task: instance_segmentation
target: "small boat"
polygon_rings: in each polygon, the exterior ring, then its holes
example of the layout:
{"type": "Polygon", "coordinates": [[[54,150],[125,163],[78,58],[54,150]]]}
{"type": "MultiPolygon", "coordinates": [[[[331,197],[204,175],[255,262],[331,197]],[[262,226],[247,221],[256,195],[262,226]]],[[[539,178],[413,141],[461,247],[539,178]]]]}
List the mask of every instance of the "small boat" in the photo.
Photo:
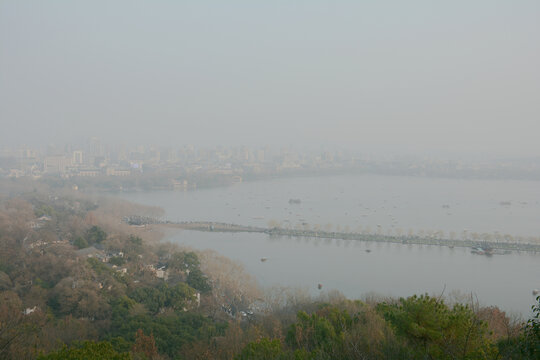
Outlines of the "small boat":
{"type": "Polygon", "coordinates": [[[262,262],[265,262],[269,259],[267,257],[263,257],[259,260],[262,262]]]}
{"type": "Polygon", "coordinates": [[[470,252],[473,254],[490,256],[494,254],[493,249],[489,248],[484,248],[479,247],[475,248],[472,248],[474,249],[470,252]]]}

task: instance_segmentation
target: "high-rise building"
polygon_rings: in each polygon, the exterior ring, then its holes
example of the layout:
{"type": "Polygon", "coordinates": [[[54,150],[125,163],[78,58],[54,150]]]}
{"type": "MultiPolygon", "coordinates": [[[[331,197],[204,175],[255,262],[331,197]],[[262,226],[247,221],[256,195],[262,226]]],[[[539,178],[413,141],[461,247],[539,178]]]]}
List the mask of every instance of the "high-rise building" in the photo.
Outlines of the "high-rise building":
{"type": "Polygon", "coordinates": [[[103,153],[105,153],[103,145],[99,139],[95,137],[94,137],[90,139],[90,151],[92,156],[95,157],[102,156],[106,155],[103,153]]]}
{"type": "Polygon", "coordinates": [[[66,157],[62,155],[63,156],[49,156],[45,157],[44,162],[44,172],[50,174],[63,174],[66,172],[66,168],[71,165],[71,159],[66,157]]]}
{"type": "Polygon", "coordinates": [[[262,149],[258,149],[256,153],[257,161],[260,162],[264,162],[265,160],[265,151],[262,149]]]}
{"type": "Polygon", "coordinates": [[[78,165],[82,165],[83,163],[83,151],[79,150],[75,150],[77,151],[73,151],[72,156],[72,164],[76,166],[78,165]]]}

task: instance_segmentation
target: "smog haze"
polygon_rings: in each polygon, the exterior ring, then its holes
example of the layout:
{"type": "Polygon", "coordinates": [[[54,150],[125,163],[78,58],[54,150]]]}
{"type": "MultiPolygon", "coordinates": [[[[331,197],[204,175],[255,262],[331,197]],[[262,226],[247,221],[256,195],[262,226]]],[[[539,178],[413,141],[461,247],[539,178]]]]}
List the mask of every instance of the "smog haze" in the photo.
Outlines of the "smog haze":
{"type": "Polygon", "coordinates": [[[540,3],[536,1],[460,1],[444,2],[421,1],[341,2],[319,1],[261,1],[157,2],[131,1],[3,1],[0,5],[0,93],[1,144],[8,146],[23,144],[76,143],[92,137],[123,144],[151,143],[171,146],[189,143],[200,146],[227,145],[256,145],[341,146],[363,151],[424,154],[489,154],[499,156],[540,156],[540,69],[540,3]]]}

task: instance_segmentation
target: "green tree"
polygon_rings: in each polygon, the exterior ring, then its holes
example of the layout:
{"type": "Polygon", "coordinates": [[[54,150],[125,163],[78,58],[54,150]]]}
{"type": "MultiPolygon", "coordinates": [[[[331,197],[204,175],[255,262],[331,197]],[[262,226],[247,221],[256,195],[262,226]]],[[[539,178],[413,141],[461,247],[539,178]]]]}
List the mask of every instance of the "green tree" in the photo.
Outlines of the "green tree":
{"type": "Polygon", "coordinates": [[[130,241],[133,245],[138,246],[142,246],[142,239],[140,237],[132,235],[130,235],[129,238],[130,241]]]}
{"type": "Polygon", "coordinates": [[[47,216],[51,216],[55,215],[55,211],[51,206],[42,204],[44,205],[35,208],[35,214],[38,218],[41,217],[45,215],[47,216]]]}
{"type": "Polygon", "coordinates": [[[192,252],[186,252],[184,255],[184,263],[187,269],[192,270],[198,269],[200,265],[200,262],[196,253],[192,252]]]}
{"type": "Polygon", "coordinates": [[[114,350],[113,346],[108,342],[105,341],[99,342],[86,341],[79,344],[76,344],[69,348],[66,346],[59,350],[48,354],[38,356],[38,360],[101,360],[105,359],[114,360],[131,360],[131,357],[129,353],[120,353],[114,350]]]}
{"type": "Polygon", "coordinates": [[[104,230],[99,227],[94,225],[89,229],[86,233],[87,242],[90,244],[98,243],[98,244],[105,240],[107,237],[107,235],[104,230]]]}
{"type": "Polygon", "coordinates": [[[297,322],[291,325],[286,336],[286,343],[294,349],[303,350],[316,357],[339,359],[341,355],[337,355],[343,350],[343,332],[347,328],[341,326],[347,323],[350,324],[350,316],[345,312],[341,312],[334,308],[324,308],[316,313],[309,315],[301,310],[297,315],[297,322]]]}
{"type": "Polygon", "coordinates": [[[120,266],[126,263],[126,260],[124,258],[120,257],[113,257],[109,259],[109,263],[112,265],[120,266]]]}
{"type": "Polygon", "coordinates": [[[235,357],[235,360],[273,360],[291,358],[287,357],[282,348],[282,345],[278,339],[271,340],[265,337],[256,342],[252,342],[246,345],[243,349],[240,354],[235,357]]]}
{"type": "Polygon", "coordinates": [[[112,340],[122,338],[128,342],[135,343],[135,334],[140,329],[147,334],[153,334],[158,351],[162,354],[166,354],[171,358],[175,358],[183,345],[199,340],[203,340],[208,341],[211,337],[222,336],[227,323],[216,323],[201,315],[183,311],[174,313],[170,313],[165,316],[138,315],[120,315],[130,311],[124,308],[124,303],[117,307],[113,305],[113,313],[111,325],[108,332],[104,334],[104,340],[112,340]],[[115,315],[114,310],[121,311],[115,315]]]}
{"type": "Polygon", "coordinates": [[[203,293],[211,290],[211,287],[207,278],[200,269],[196,268],[196,269],[190,271],[187,278],[187,284],[203,293]]]}
{"type": "Polygon", "coordinates": [[[163,308],[171,308],[174,310],[182,310],[188,306],[194,299],[196,291],[185,283],[179,283],[174,286],[170,287],[166,283],[162,283],[155,287],[142,287],[137,289],[130,294],[130,297],[136,301],[146,306],[148,310],[155,314],[159,312],[163,308]]]}
{"type": "Polygon", "coordinates": [[[85,240],[82,236],[78,236],[74,239],[73,244],[73,245],[77,247],[79,249],[87,248],[88,247],[88,243],[86,239],[85,240]]]}
{"type": "Polygon", "coordinates": [[[496,352],[496,348],[491,344],[488,335],[487,325],[479,320],[469,307],[458,304],[451,309],[440,299],[426,295],[419,296],[415,295],[406,299],[401,298],[398,304],[379,304],[378,309],[394,328],[397,335],[405,339],[413,352],[420,358],[424,357],[438,359],[484,359],[489,358],[496,352]]]}
{"type": "Polygon", "coordinates": [[[537,296],[536,301],[538,302],[532,307],[533,313],[533,317],[529,319],[525,327],[524,332],[524,336],[522,348],[523,352],[528,358],[532,359],[536,359],[540,358],[540,296],[537,296]]]}

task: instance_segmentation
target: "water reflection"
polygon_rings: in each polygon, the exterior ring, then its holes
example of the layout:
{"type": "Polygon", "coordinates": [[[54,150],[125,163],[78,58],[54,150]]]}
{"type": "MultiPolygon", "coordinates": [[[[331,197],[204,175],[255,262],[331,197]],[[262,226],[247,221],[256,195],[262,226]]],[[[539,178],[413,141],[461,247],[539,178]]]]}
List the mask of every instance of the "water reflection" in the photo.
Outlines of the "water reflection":
{"type": "Polygon", "coordinates": [[[324,283],[327,290],[336,289],[353,298],[359,298],[368,292],[397,296],[405,296],[424,293],[438,293],[446,286],[447,291],[457,291],[477,294],[481,303],[501,306],[504,310],[515,311],[527,315],[534,299],[531,295],[531,290],[540,287],[540,255],[514,252],[508,255],[495,255],[491,257],[472,254],[469,248],[453,248],[424,245],[400,244],[343,240],[278,237],[270,237],[264,234],[224,233],[178,231],[167,238],[179,244],[199,249],[212,249],[244,265],[247,271],[253,274],[263,286],[276,285],[315,288],[317,283],[324,283]],[[259,260],[264,257],[269,260],[263,263],[259,260]]]}

